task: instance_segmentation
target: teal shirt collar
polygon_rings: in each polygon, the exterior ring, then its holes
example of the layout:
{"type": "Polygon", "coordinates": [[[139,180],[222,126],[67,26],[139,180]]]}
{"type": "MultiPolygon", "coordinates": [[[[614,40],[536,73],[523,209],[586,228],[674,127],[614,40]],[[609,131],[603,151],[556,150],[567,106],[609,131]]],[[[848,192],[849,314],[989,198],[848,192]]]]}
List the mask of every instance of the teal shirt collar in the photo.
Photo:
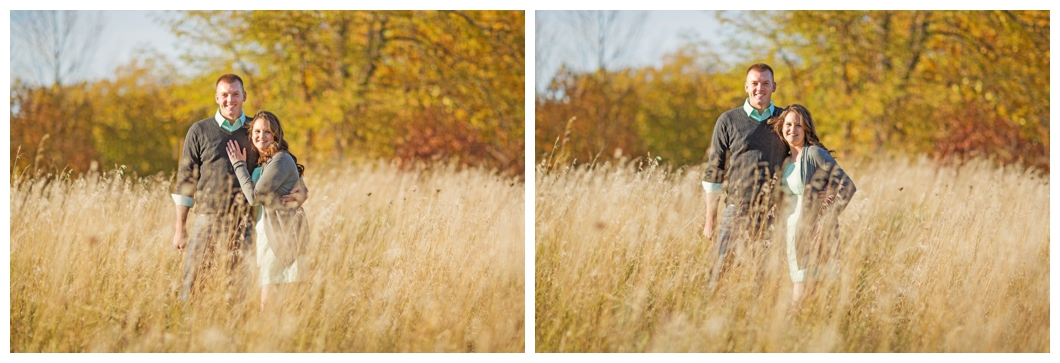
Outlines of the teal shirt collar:
{"type": "Polygon", "coordinates": [[[749,104],[749,99],[745,99],[745,102],[743,106],[743,109],[748,116],[753,119],[760,122],[765,120],[772,116],[775,109],[772,101],[771,100],[768,109],[767,107],[767,111],[764,115],[759,113],[749,104]]]}
{"type": "Polygon", "coordinates": [[[218,108],[214,118],[216,122],[218,122],[219,126],[229,132],[233,132],[238,129],[242,127],[245,121],[245,113],[241,113],[239,118],[233,122],[229,121],[222,116],[218,108]]]}

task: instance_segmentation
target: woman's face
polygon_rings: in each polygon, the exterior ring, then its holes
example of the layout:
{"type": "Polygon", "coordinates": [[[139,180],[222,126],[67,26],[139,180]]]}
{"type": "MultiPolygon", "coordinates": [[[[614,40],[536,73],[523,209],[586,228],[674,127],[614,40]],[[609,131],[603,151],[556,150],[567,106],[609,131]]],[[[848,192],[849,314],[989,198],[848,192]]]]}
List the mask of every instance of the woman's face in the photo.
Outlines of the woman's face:
{"type": "Polygon", "coordinates": [[[804,145],[805,141],[804,131],[801,118],[799,114],[795,112],[790,112],[785,117],[782,128],[783,136],[788,145],[792,147],[800,146],[804,145]]]}
{"type": "Polygon", "coordinates": [[[255,147],[259,150],[264,150],[274,142],[274,134],[270,129],[268,120],[263,118],[259,118],[254,120],[252,128],[252,141],[255,147]]]}

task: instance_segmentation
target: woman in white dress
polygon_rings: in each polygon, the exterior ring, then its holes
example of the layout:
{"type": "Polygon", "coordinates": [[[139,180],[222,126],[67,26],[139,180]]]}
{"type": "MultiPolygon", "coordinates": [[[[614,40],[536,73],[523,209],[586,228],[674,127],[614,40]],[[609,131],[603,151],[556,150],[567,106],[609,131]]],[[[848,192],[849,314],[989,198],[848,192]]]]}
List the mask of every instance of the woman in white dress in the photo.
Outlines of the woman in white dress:
{"type": "Polygon", "coordinates": [[[793,302],[797,302],[803,297],[807,281],[823,279],[837,272],[836,256],[839,250],[838,217],[856,191],[855,185],[819,140],[811,114],[803,105],[793,104],[787,108],[776,118],[770,121],[776,132],[789,144],[790,156],[784,163],[781,186],[782,194],[780,209],[784,221],[787,258],[790,276],[793,283],[793,302]]]}
{"type": "Polygon", "coordinates": [[[258,206],[254,210],[254,237],[257,250],[257,260],[260,267],[260,282],[262,287],[261,310],[265,309],[268,299],[277,293],[280,285],[301,281],[304,271],[300,271],[309,230],[304,212],[300,207],[292,208],[284,205],[280,197],[289,193],[298,183],[304,168],[289,151],[279,119],[269,111],[259,111],[252,120],[250,133],[251,143],[259,153],[258,166],[251,172],[247,170],[245,150],[241,149],[235,141],[230,141],[227,150],[243,192],[251,206],[258,206]]]}

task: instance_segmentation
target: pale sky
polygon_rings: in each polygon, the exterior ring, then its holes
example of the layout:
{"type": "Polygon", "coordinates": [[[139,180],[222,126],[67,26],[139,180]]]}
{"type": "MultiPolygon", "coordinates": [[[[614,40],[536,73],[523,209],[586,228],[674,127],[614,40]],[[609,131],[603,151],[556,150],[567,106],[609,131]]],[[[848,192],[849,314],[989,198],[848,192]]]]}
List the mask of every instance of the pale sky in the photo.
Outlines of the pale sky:
{"type": "MultiPolygon", "coordinates": [[[[664,55],[675,51],[688,42],[683,35],[689,35],[693,41],[706,41],[715,49],[721,45],[721,29],[715,11],[690,10],[686,11],[671,11],[649,11],[634,49],[630,53],[630,57],[623,65],[633,67],[660,66],[664,55]]],[[[537,39],[538,42],[554,42],[551,52],[542,52],[538,57],[544,55],[544,59],[539,59],[535,68],[536,88],[540,92],[547,82],[558,69],[561,63],[566,62],[568,66],[577,70],[585,70],[578,57],[571,49],[578,47],[576,38],[570,29],[566,29],[558,23],[564,22],[563,11],[540,11],[536,11],[537,22],[544,28],[556,29],[553,34],[547,34],[537,39]]]]}
{"type": "MultiPolygon", "coordinates": [[[[112,79],[116,68],[121,65],[128,64],[134,57],[137,50],[152,50],[162,55],[175,64],[180,65],[178,58],[181,52],[177,47],[177,38],[156,18],[165,14],[163,11],[144,11],[119,10],[115,11],[83,11],[81,19],[87,18],[91,15],[100,15],[103,24],[98,45],[87,60],[88,66],[76,77],[72,77],[69,81],[108,79],[112,79]]],[[[12,64],[24,52],[12,38],[11,47],[12,64]]],[[[38,76],[30,74],[12,74],[12,79],[20,76],[24,78],[33,78],[38,76]]],[[[12,72],[19,72],[15,70],[13,64],[12,72]]],[[[12,21],[11,26],[16,26],[12,21]]],[[[14,36],[14,28],[11,35],[14,36]]]]}
{"type": "Polygon", "coordinates": [[[102,38],[106,40],[101,43],[99,51],[93,59],[89,77],[94,79],[110,77],[117,66],[129,63],[134,54],[134,50],[138,48],[151,48],[167,57],[174,63],[179,65],[178,58],[180,53],[177,47],[177,38],[166,27],[155,20],[156,16],[164,15],[164,11],[103,11],[105,22],[102,38]]]}
{"type": "MultiPolygon", "coordinates": [[[[90,67],[85,70],[82,77],[92,80],[112,77],[116,67],[131,62],[137,49],[152,49],[179,65],[178,57],[181,52],[177,38],[157,18],[167,15],[162,10],[118,10],[100,12],[103,16],[104,25],[99,46],[89,61],[90,67]]],[[[713,11],[649,11],[635,48],[630,53],[631,57],[625,62],[630,66],[660,66],[664,54],[674,51],[686,42],[681,34],[690,34],[694,39],[705,40],[716,47],[719,27],[713,11]]],[[[570,66],[578,67],[569,61],[570,55],[554,50],[544,69],[536,69],[538,80],[548,80],[562,62],[567,61],[570,66]]],[[[561,20],[556,11],[536,11],[538,20],[548,24],[561,20]]],[[[571,43],[569,37],[553,36],[554,41],[561,43],[571,43]]],[[[18,53],[18,49],[12,49],[12,58],[18,53]]]]}

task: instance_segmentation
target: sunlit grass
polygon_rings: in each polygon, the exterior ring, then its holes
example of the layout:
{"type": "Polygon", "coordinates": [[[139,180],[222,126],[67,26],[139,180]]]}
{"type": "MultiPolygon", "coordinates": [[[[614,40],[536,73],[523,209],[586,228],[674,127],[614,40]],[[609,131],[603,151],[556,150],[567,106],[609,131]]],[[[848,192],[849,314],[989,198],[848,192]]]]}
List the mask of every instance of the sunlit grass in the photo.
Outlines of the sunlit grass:
{"type": "Polygon", "coordinates": [[[386,165],[308,169],[306,179],[311,195],[305,206],[313,232],[307,256],[308,280],[293,288],[280,313],[258,313],[260,287],[251,282],[243,300],[226,296],[225,269],[212,270],[191,302],[184,307],[176,299],[184,256],[172,247],[174,208],[169,195],[171,182],[163,178],[132,178],[114,173],[73,178],[16,178],[11,187],[11,351],[16,352],[399,352],[521,352],[524,348],[524,216],[523,183],[480,170],[403,171],[386,165]]]}
{"type": "Polygon", "coordinates": [[[742,253],[712,294],[705,289],[716,246],[702,237],[704,210],[701,167],[670,171],[650,165],[597,165],[596,169],[554,167],[548,174],[539,169],[536,179],[536,346],[538,351],[591,352],[1049,352],[1049,178],[1036,172],[977,161],[960,166],[942,166],[929,161],[880,160],[876,162],[839,160],[858,186],[858,193],[840,218],[842,246],[840,280],[815,284],[815,290],[799,307],[792,307],[790,281],[780,238],[774,238],[767,249],[758,244],[759,260],[742,253]]]}

